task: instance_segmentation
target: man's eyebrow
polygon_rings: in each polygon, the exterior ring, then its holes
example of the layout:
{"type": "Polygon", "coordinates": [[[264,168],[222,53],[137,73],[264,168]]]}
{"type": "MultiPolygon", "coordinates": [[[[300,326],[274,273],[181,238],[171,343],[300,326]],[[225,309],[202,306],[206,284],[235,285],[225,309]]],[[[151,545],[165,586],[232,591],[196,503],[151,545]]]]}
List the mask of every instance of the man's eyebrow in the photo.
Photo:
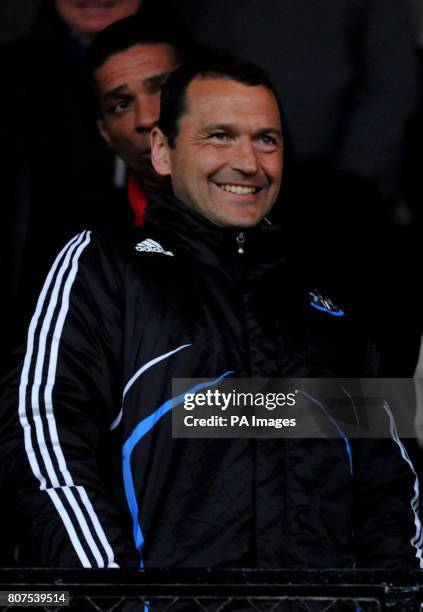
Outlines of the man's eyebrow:
{"type": "MultiPolygon", "coordinates": [[[[239,128],[234,124],[216,123],[212,123],[205,126],[204,131],[208,132],[222,130],[238,131],[239,128]]],[[[259,129],[255,134],[255,136],[259,136],[269,134],[273,134],[281,138],[283,137],[281,129],[273,126],[271,127],[264,127],[259,129]]]]}
{"type": "MultiPolygon", "coordinates": [[[[168,77],[171,73],[171,71],[165,71],[165,72],[149,77],[142,81],[144,86],[149,87],[160,86],[168,77]]],[[[102,97],[105,101],[116,98],[120,96],[127,95],[131,95],[128,91],[126,85],[120,85],[110,90],[106,91],[102,97]]]]}
{"type": "Polygon", "coordinates": [[[103,100],[108,101],[106,100],[114,99],[120,96],[126,95],[130,95],[125,85],[121,85],[114,88],[105,92],[103,96],[102,95],[103,100]]]}
{"type": "Polygon", "coordinates": [[[148,87],[150,87],[156,85],[160,85],[168,78],[171,73],[171,71],[165,71],[165,72],[155,75],[152,76],[144,80],[143,79],[143,84],[148,87]]]}
{"type": "Polygon", "coordinates": [[[209,131],[224,130],[235,130],[237,129],[235,125],[230,124],[218,123],[211,123],[213,124],[209,124],[204,127],[204,131],[211,132],[209,131]]]}
{"type": "Polygon", "coordinates": [[[262,128],[257,132],[257,136],[260,136],[269,134],[273,134],[281,138],[283,137],[281,128],[269,127],[264,127],[266,128],[262,128]]]}

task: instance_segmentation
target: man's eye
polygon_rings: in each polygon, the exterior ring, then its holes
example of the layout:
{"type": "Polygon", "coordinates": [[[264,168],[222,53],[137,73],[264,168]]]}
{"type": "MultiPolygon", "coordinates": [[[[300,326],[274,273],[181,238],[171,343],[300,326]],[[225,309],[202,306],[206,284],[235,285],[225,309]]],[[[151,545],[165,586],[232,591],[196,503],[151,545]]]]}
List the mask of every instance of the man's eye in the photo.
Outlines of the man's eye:
{"type": "Polygon", "coordinates": [[[262,135],[259,140],[263,145],[268,146],[276,146],[277,143],[275,138],[269,135],[262,135]]]}
{"type": "Polygon", "coordinates": [[[218,142],[227,142],[229,139],[229,134],[228,134],[224,132],[216,132],[209,135],[209,139],[218,142]]]}
{"type": "Polygon", "coordinates": [[[118,114],[124,111],[129,107],[130,101],[128,100],[120,100],[120,101],[112,105],[108,108],[108,112],[111,114],[118,114]]]}

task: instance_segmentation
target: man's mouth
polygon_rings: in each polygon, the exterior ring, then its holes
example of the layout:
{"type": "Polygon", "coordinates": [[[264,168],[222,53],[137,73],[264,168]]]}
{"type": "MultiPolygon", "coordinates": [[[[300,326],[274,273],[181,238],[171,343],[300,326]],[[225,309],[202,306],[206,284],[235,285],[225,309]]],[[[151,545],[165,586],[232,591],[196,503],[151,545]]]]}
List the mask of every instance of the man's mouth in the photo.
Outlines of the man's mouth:
{"type": "Polygon", "coordinates": [[[250,195],[258,193],[262,188],[255,186],[231,184],[217,184],[218,187],[224,191],[229,193],[233,193],[239,195],[250,195]]]}
{"type": "Polygon", "coordinates": [[[77,8],[84,9],[107,9],[111,8],[116,4],[116,0],[75,0],[74,4],[77,8]]]}

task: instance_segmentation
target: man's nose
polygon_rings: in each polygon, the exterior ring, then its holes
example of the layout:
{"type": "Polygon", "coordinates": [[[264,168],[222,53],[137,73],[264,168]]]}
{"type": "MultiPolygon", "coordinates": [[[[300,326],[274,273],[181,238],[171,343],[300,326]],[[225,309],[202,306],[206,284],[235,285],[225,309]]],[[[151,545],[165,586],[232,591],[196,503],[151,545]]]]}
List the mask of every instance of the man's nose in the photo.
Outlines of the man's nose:
{"type": "Polygon", "coordinates": [[[236,144],[233,152],[232,165],[233,168],[242,172],[245,174],[253,174],[257,172],[258,168],[258,164],[257,153],[252,142],[248,139],[241,139],[236,144]]]}
{"type": "Polygon", "coordinates": [[[143,132],[147,130],[151,130],[158,121],[160,109],[160,101],[158,96],[146,95],[137,99],[135,115],[135,130],[138,132],[143,132]]]}

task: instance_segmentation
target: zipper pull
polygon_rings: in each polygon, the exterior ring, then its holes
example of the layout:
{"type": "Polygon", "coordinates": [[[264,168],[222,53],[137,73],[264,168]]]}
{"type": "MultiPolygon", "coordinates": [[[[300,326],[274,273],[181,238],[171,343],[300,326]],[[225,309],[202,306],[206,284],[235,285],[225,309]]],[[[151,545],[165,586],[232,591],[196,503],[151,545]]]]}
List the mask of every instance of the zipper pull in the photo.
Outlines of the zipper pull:
{"type": "Polygon", "coordinates": [[[245,237],[243,232],[237,232],[236,237],[237,246],[238,254],[243,255],[244,255],[244,249],[245,237]]]}

